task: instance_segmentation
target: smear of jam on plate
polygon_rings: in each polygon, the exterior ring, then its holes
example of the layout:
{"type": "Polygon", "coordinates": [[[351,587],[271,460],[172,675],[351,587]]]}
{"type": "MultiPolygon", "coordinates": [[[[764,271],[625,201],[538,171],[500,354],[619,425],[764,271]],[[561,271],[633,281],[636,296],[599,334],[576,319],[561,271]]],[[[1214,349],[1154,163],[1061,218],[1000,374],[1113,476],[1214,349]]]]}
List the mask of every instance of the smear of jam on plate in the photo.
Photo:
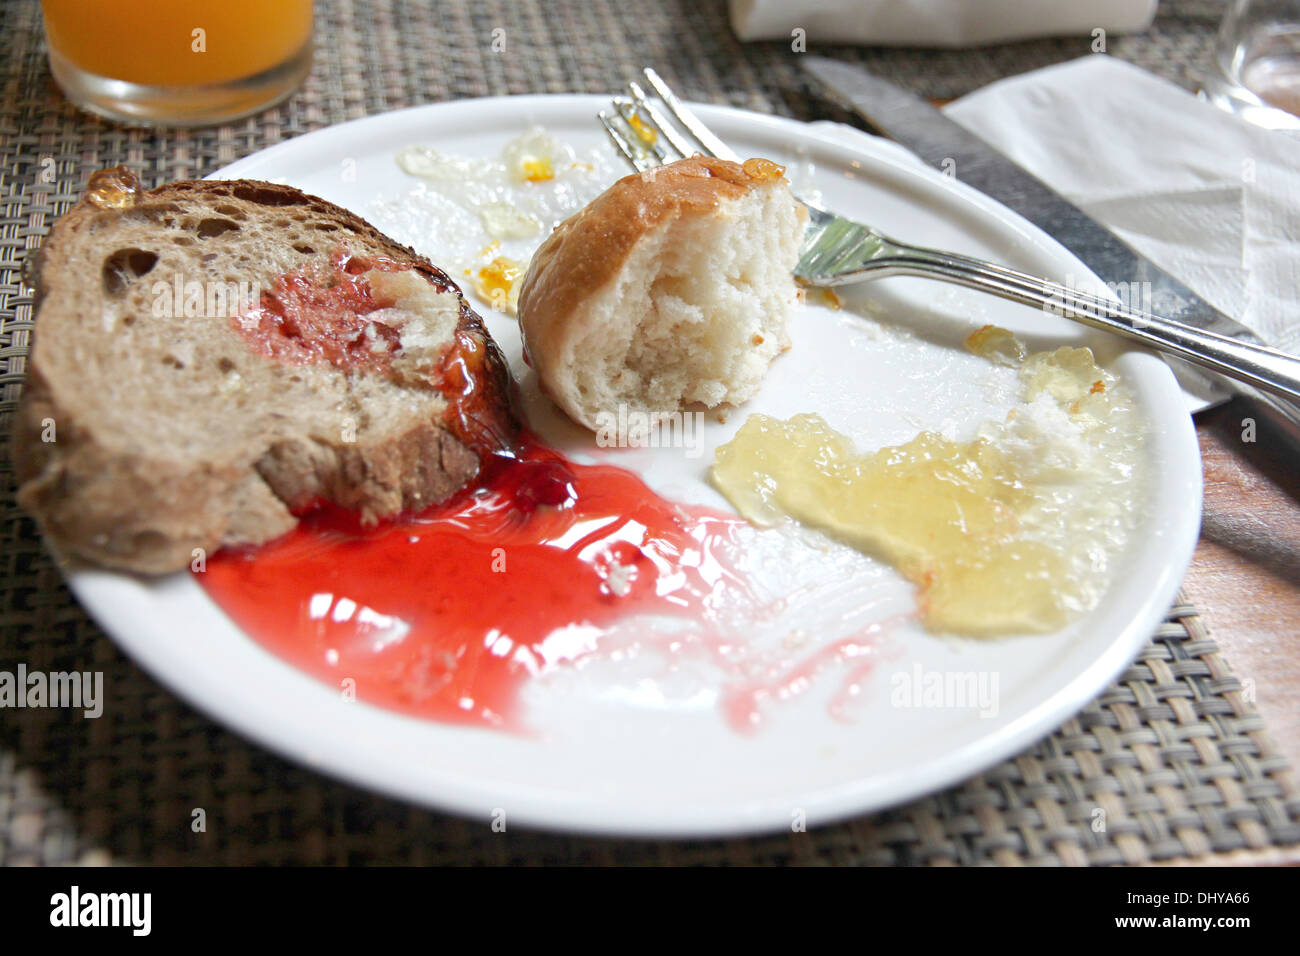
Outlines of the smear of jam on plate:
{"type": "Polygon", "coordinates": [[[475,486],[417,516],[364,529],[351,514],[327,507],[307,514],[293,533],[253,551],[224,551],[213,556],[197,579],[219,606],[249,635],[281,658],[360,700],[421,717],[522,731],[519,691],[531,676],[591,652],[601,630],[632,614],[706,620],[717,588],[744,586],[731,569],[725,552],[744,519],[665,501],[631,473],[613,466],[575,464],[527,435],[513,457],[491,456],[475,486]]]}

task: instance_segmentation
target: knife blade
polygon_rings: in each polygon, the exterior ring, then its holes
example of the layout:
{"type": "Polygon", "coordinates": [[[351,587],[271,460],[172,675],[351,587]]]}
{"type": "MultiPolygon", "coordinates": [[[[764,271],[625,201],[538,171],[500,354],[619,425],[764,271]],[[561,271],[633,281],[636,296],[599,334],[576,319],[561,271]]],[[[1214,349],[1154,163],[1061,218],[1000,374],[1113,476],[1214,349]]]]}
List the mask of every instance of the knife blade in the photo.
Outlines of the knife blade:
{"type": "MultiPolygon", "coordinates": [[[[799,61],[840,102],[877,131],[903,144],[931,167],[954,169],[958,179],[1007,206],[1064,245],[1107,285],[1149,291],[1149,302],[1142,303],[1149,311],[1226,336],[1259,345],[1266,344],[1256,333],[1211,305],[1175,277],[1156,266],[1105,227],[970,131],[953,121],[922,98],[860,68],[834,60],[804,54],[799,61]]],[[[1300,409],[1286,401],[1178,361],[1178,367],[1212,383],[1221,394],[1224,389],[1249,397],[1300,456],[1300,409]]]]}

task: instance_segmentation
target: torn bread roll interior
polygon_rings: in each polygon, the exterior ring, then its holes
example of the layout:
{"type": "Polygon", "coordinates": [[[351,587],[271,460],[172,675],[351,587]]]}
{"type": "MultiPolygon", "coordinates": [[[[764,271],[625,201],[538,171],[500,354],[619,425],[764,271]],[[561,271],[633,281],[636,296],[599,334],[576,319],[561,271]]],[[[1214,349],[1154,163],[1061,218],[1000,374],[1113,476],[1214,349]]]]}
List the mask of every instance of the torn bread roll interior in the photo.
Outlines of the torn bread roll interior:
{"type": "Polygon", "coordinates": [[[739,405],[755,395],[772,360],[791,345],[786,326],[797,295],[793,274],[807,214],[793,197],[781,165],[755,158],[742,164],[697,156],[621,179],[579,213],[560,225],[535,253],[521,287],[518,310],[528,362],[537,370],[544,391],[574,420],[594,430],[622,407],[657,420],[693,403],[739,405]]]}

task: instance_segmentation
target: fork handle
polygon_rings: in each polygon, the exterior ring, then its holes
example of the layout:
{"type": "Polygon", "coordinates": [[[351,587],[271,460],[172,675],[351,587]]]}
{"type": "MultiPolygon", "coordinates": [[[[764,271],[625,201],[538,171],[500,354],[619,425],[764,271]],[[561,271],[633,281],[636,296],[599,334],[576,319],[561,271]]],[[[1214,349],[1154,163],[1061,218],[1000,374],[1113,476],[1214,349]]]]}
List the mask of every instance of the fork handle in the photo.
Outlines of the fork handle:
{"type": "MultiPolygon", "coordinates": [[[[873,278],[893,274],[933,278],[984,291],[1114,333],[1296,403],[1300,403],[1300,358],[1279,350],[1242,341],[1151,314],[1118,302],[1083,293],[1053,282],[967,256],[896,244],[890,253],[872,258],[870,273],[873,278]]],[[[838,277],[837,285],[866,276],[848,273],[838,277]]]]}

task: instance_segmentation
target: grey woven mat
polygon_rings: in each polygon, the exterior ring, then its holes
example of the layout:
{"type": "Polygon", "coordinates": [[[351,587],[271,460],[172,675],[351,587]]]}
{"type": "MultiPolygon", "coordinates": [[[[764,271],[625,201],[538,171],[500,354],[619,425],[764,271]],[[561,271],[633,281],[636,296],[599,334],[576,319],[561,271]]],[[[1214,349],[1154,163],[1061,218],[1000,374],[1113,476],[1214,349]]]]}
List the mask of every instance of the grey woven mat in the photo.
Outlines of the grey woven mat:
{"type": "MultiPolygon", "coordinates": [[[[1101,698],[1039,745],[959,787],[891,811],[810,832],[755,839],[702,842],[613,841],[490,829],[373,796],[292,766],[224,731],[169,694],[123,657],[73,601],[12,497],[12,468],[0,448],[0,670],[103,670],[107,700],[102,718],[87,721],[68,709],[0,710],[0,863],[575,863],[776,864],[1111,863],[1156,861],[1262,859],[1300,841],[1300,803],[1261,722],[1190,606],[1176,605],[1141,657],[1101,698]],[[191,812],[206,810],[207,832],[191,832],[191,812]]],[[[460,97],[525,92],[609,92],[646,63],[691,97],[807,119],[844,117],[811,93],[785,44],[740,45],[729,32],[722,1],[657,3],[494,0],[318,4],[317,61],[306,87],[279,109],[229,127],[195,132],[126,130],[80,115],[62,100],[47,74],[37,0],[0,4],[0,430],[19,398],[31,328],[30,302],[19,285],[19,263],[97,168],[127,161],[152,182],[199,176],[280,140],[339,121],[409,105],[460,97]],[[490,53],[492,30],[506,29],[507,53],[490,53]]],[[[973,52],[877,51],[822,46],[811,36],[811,50],[858,60],[930,97],[954,97],[997,78],[1088,53],[1085,38],[1011,44],[973,52]]],[[[1154,29],[1141,37],[1112,38],[1109,51],[1190,87],[1209,64],[1211,34],[1223,3],[1165,1],[1154,29]]]]}

